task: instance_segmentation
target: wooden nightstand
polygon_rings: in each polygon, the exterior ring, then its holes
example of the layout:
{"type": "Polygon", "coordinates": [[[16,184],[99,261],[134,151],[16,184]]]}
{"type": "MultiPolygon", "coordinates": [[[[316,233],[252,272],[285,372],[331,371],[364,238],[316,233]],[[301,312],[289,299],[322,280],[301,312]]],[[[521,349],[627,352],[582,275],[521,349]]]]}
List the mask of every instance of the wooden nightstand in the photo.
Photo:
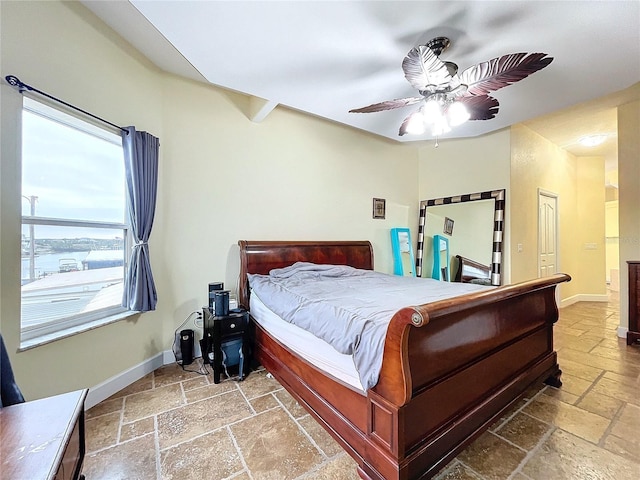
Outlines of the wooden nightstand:
{"type": "Polygon", "coordinates": [[[249,329],[249,315],[247,311],[232,312],[223,316],[212,316],[205,307],[204,312],[204,334],[205,344],[210,346],[213,358],[203,352],[203,358],[209,359],[213,369],[214,384],[220,383],[220,376],[223,371],[228,372],[229,367],[237,367],[239,380],[243,380],[249,370],[251,353],[249,329]]]}
{"type": "Polygon", "coordinates": [[[75,480],[83,478],[81,472],[85,451],[84,403],[88,390],[77,391],[5,407],[0,410],[0,479],[75,480]]]}

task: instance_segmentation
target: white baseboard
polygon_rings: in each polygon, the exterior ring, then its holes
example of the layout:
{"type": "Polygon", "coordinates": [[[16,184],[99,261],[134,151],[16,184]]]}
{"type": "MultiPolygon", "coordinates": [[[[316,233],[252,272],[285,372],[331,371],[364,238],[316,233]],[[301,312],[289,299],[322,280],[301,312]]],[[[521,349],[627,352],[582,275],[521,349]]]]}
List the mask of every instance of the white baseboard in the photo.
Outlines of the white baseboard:
{"type": "Polygon", "coordinates": [[[174,352],[171,350],[166,350],[162,353],[163,357],[163,365],[171,364],[176,362],[176,358],[174,352]]]}
{"type": "Polygon", "coordinates": [[[171,350],[161,352],[137,365],[112,377],[90,389],[85,402],[85,408],[88,409],[94,406],[104,400],[163,365],[175,362],[175,357],[171,350]]]}
{"type": "Polygon", "coordinates": [[[626,339],[628,331],[629,331],[627,327],[619,326],[617,329],[617,336],[621,338],[625,338],[626,339]]]}
{"type": "Polygon", "coordinates": [[[609,302],[609,294],[578,294],[567,298],[560,301],[559,306],[561,308],[563,308],[578,302],[584,301],[593,302],[609,302]]]}

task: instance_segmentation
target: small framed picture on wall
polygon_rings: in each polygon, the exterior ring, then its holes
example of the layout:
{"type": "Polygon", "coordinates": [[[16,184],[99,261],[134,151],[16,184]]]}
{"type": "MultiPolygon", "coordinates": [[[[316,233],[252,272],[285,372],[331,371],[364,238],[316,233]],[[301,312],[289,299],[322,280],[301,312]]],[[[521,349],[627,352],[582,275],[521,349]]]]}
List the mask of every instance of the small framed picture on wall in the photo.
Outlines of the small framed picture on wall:
{"type": "Polygon", "coordinates": [[[444,224],[443,232],[448,235],[452,235],[453,231],[454,224],[454,220],[447,217],[445,217],[444,224]]]}
{"type": "Polygon", "coordinates": [[[385,199],[375,198],[373,198],[373,218],[376,219],[385,219],[385,203],[386,203],[385,199]]]}

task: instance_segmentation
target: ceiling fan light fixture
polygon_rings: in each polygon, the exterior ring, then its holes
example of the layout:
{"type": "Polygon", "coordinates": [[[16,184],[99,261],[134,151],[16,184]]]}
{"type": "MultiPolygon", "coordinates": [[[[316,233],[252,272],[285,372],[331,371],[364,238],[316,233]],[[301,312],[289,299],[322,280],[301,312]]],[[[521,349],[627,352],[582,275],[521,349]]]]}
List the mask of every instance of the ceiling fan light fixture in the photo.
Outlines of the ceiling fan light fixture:
{"type": "Polygon", "coordinates": [[[434,137],[438,137],[443,135],[451,131],[451,128],[444,117],[442,117],[441,120],[433,124],[431,131],[431,132],[434,137]]]}
{"type": "Polygon", "coordinates": [[[465,106],[460,102],[453,101],[447,94],[436,94],[429,97],[423,104],[420,109],[410,116],[406,126],[405,133],[420,135],[424,133],[426,126],[430,128],[432,136],[438,137],[451,131],[451,127],[460,125],[469,119],[470,115],[465,106]]]}
{"type": "Polygon", "coordinates": [[[448,107],[447,114],[450,126],[458,126],[466,122],[470,118],[470,114],[464,105],[460,102],[455,101],[448,107]]]}
{"type": "Polygon", "coordinates": [[[421,109],[412,114],[409,119],[406,125],[406,133],[417,135],[422,135],[425,131],[425,122],[423,113],[421,109]]]}
{"type": "Polygon", "coordinates": [[[432,97],[426,101],[424,105],[421,109],[422,114],[424,122],[430,124],[434,124],[440,121],[443,118],[441,102],[438,101],[438,99],[432,97]]]}
{"type": "Polygon", "coordinates": [[[598,134],[594,135],[590,135],[582,137],[578,140],[580,144],[586,147],[594,147],[599,145],[603,143],[607,139],[607,135],[603,134],[598,134]]]}

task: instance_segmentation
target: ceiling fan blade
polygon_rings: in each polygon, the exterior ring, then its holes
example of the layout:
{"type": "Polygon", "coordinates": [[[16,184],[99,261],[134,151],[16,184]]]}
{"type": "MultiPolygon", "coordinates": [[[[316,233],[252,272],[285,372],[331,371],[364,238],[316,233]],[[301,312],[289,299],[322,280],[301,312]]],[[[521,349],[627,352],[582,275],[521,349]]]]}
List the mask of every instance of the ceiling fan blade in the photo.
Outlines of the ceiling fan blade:
{"type": "Polygon", "coordinates": [[[417,103],[423,100],[422,96],[418,97],[412,97],[400,99],[390,100],[374,104],[364,107],[350,110],[349,113],[371,113],[394,109],[399,108],[417,103]]]}
{"type": "Polygon", "coordinates": [[[469,120],[488,120],[494,118],[498,112],[499,106],[498,100],[488,95],[470,95],[459,98],[457,101],[463,103],[470,115],[469,120]]]}
{"type": "Polygon", "coordinates": [[[452,77],[446,64],[440,60],[436,54],[425,44],[412,48],[402,62],[402,67],[408,82],[415,88],[419,90],[423,90],[429,85],[439,85],[450,82],[452,77]]]}
{"type": "Polygon", "coordinates": [[[554,57],[549,57],[544,53],[516,53],[502,56],[476,65],[468,68],[459,75],[461,83],[468,85],[467,94],[474,95],[485,95],[488,93],[510,85],[525,78],[531,74],[549,65],[552,61],[554,57]]]}

